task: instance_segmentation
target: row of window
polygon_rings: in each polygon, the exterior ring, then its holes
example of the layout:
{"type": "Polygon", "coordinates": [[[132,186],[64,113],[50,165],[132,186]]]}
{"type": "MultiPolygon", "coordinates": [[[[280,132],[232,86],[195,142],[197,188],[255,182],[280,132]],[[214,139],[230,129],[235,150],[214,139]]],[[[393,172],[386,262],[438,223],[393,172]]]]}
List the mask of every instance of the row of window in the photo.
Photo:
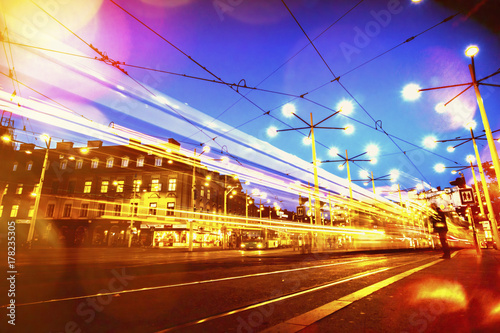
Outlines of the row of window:
{"type": "MultiPolygon", "coordinates": [[[[88,217],[89,209],[89,203],[82,203],[80,209],[80,217],[88,217]]],[[[175,202],[168,202],[165,213],[166,216],[173,216],[175,208],[175,202]]],[[[97,207],[97,217],[101,216],[106,215],[106,203],[99,203],[97,207]]],[[[72,204],[65,204],[63,210],[62,217],[71,217],[72,209],[72,204]]],[[[157,215],[157,202],[151,202],[149,205],[148,215],[157,215]]],[[[55,204],[47,204],[46,217],[54,217],[55,204]]],[[[115,204],[113,208],[113,216],[121,216],[122,210],[122,204],[115,204]]],[[[130,203],[130,211],[134,216],[138,216],[138,203],[130,203]]]]}
{"type": "MultiPolygon", "coordinates": [[[[89,203],[82,203],[80,209],[80,217],[88,217],[89,209],[89,203]]],[[[72,209],[73,209],[72,204],[65,204],[63,210],[62,217],[71,217],[72,209]]],[[[168,202],[165,214],[167,216],[173,216],[175,208],[175,202],[168,202]]],[[[98,217],[102,216],[106,214],[106,203],[99,203],[97,209],[97,215],[98,217]]],[[[148,214],[151,215],[157,215],[157,202],[150,202],[148,214]]],[[[54,217],[55,204],[48,204],[46,211],[46,217],[54,217]]],[[[122,204],[114,204],[113,215],[115,216],[121,216],[122,208],[122,204]]],[[[14,218],[18,216],[19,209],[19,205],[12,205],[10,214],[9,216],[14,218]]],[[[137,216],[138,212],[138,203],[131,203],[130,211],[133,212],[133,216],[137,216]]],[[[34,211],[34,205],[31,205],[28,213],[28,217],[33,217],[34,211]]],[[[0,218],[3,214],[3,205],[0,205],[0,218]]]]}
{"type": "MultiPolygon", "coordinates": [[[[145,158],[141,156],[136,159],[136,167],[144,167],[145,158]]],[[[106,159],[106,165],[105,163],[106,168],[112,168],[114,165],[114,159],[115,158],[111,157],[106,159]]],[[[163,164],[163,157],[155,157],[154,165],[160,168],[163,164]]],[[[121,160],[121,167],[124,168],[128,167],[130,159],[127,157],[123,157],[121,160]]],[[[91,168],[94,169],[98,168],[99,162],[99,158],[93,158],[91,161],[91,168]]],[[[68,164],[68,160],[65,159],[60,161],[59,167],[61,170],[65,170],[68,164]]],[[[77,159],[75,165],[75,169],[81,169],[83,165],[83,159],[77,159]]],[[[26,164],[25,169],[29,171],[32,170],[33,162],[29,160],[26,164]]],[[[14,162],[12,171],[18,171],[18,162],[14,162]]],[[[169,159],[168,162],[170,164],[173,162],[169,159]]]]}
{"type": "MultiPolygon", "coordinates": [[[[151,192],[157,192],[161,191],[162,187],[159,178],[153,178],[150,185],[151,192]]],[[[125,184],[124,180],[118,180],[112,183],[116,186],[116,193],[122,193],[124,190],[125,184]]],[[[177,183],[177,179],[173,178],[168,179],[168,191],[172,192],[176,191],[177,183]]],[[[110,183],[109,180],[102,180],[101,182],[100,193],[108,193],[110,183]]],[[[132,192],[139,192],[142,183],[141,180],[134,180],[133,185],[132,192]]],[[[85,181],[84,186],[83,193],[90,193],[92,189],[92,181],[85,181]]],[[[75,182],[71,180],[68,184],[68,193],[74,193],[75,182]]],[[[23,184],[18,184],[15,191],[15,194],[19,195],[23,193],[23,184]]],[[[59,184],[59,182],[54,182],[52,185],[52,193],[57,193],[59,184]]],[[[4,189],[4,195],[6,195],[8,188],[8,183],[4,189]]]]}
{"type": "MultiPolygon", "coordinates": [[[[152,178],[150,185],[150,192],[158,192],[162,190],[162,185],[159,178],[152,178]]],[[[125,183],[124,180],[118,180],[112,183],[116,188],[116,193],[120,193],[124,192],[125,183]]],[[[177,178],[169,178],[168,181],[168,191],[172,192],[176,191],[177,185],[177,178]]],[[[107,193],[109,189],[110,182],[107,180],[102,180],[100,186],[100,193],[107,193]]],[[[135,192],[139,192],[141,187],[142,181],[137,179],[133,180],[132,191],[135,192]]],[[[92,181],[85,181],[83,193],[90,193],[92,189],[92,181]]]]}
{"type": "MultiPolygon", "coordinates": [[[[19,205],[12,205],[10,215],[8,216],[13,217],[17,217],[19,209],[19,205]]],[[[28,216],[29,218],[33,217],[34,211],[34,205],[31,205],[28,212],[28,216]]],[[[4,216],[3,215],[3,205],[0,205],[0,217],[4,216]]]]}
{"type": "MultiPolygon", "coordinates": [[[[162,185],[159,178],[152,178],[150,185],[150,192],[158,192],[162,190],[162,185]]],[[[118,180],[112,183],[116,188],[116,193],[124,193],[125,181],[123,180],[118,180]]],[[[177,178],[170,178],[168,181],[168,191],[172,192],[176,191],[177,183],[177,178]]],[[[101,180],[100,193],[107,193],[109,189],[110,181],[108,180],[101,180]]],[[[210,201],[211,193],[210,189],[205,189],[203,185],[200,188],[200,196],[204,198],[206,193],[206,199],[210,201]]],[[[133,180],[132,191],[135,192],[140,192],[142,181],[137,179],[133,180]]],[[[83,191],[83,193],[91,193],[92,187],[92,181],[85,181],[83,191]]],[[[70,181],[68,185],[68,193],[74,193],[75,181],[70,181]]],[[[23,184],[18,184],[14,193],[20,195],[23,191],[23,184]]],[[[59,184],[57,181],[52,184],[52,194],[57,193],[59,184]]],[[[4,190],[4,195],[6,195],[8,188],[8,183],[4,190]]],[[[194,191],[195,199],[197,199],[197,191],[194,191]]]]}

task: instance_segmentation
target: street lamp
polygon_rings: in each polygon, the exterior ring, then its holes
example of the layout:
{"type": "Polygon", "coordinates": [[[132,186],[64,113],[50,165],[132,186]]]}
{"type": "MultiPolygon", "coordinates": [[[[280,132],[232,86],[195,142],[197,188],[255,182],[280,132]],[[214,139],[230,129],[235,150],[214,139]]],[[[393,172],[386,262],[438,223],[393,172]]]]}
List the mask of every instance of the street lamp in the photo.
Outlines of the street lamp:
{"type": "MultiPolygon", "coordinates": [[[[483,81],[496,75],[500,74],[500,70],[497,71],[479,80],[476,79],[474,58],[480,49],[475,45],[470,45],[465,51],[465,55],[471,58],[471,62],[468,66],[472,81],[473,82],[423,89],[418,89],[419,92],[454,87],[465,86],[465,89],[463,90],[444,105],[444,107],[472,87],[474,87],[476,98],[484,128],[495,172],[497,184],[500,184],[500,163],[492,133],[484,106],[483,100],[480,94],[479,85],[484,85],[489,86],[500,87],[498,84],[484,83],[483,81]]],[[[493,232],[493,235],[497,244],[500,244],[500,239],[498,233],[498,228],[496,220],[494,217],[494,212],[490,211],[491,220],[493,232]]],[[[478,166],[482,164],[478,160],[478,166]]],[[[489,191],[485,190],[486,194],[489,191]]]]}
{"type": "MultiPolygon", "coordinates": [[[[472,141],[475,153],[475,159],[476,159],[485,198],[486,203],[489,213],[489,220],[491,224],[493,236],[498,245],[499,244],[498,231],[498,225],[493,208],[491,201],[484,172],[482,165],[481,159],[478,148],[476,142],[477,139],[484,139],[485,134],[478,136],[474,136],[473,128],[475,124],[473,121],[467,124],[471,134],[471,138],[466,139],[462,138],[459,138],[447,140],[441,140],[437,142],[461,141],[462,142],[453,147],[455,148],[467,142],[472,141]]],[[[456,171],[461,171],[465,169],[469,168],[469,166],[456,166],[448,168],[460,168],[456,171]]],[[[468,162],[470,162],[475,181],[475,176],[473,167],[472,163],[469,158],[468,162]]],[[[482,205],[480,205],[482,214],[484,214],[484,211],[482,205]]],[[[441,165],[442,172],[443,170],[449,167],[444,167],[444,165],[441,165]]],[[[478,197],[480,197],[479,193],[479,189],[477,189],[478,197]]],[[[498,132],[497,130],[492,133],[498,132]]]]}
{"type": "Polygon", "coordinates": [[[345,150],[345,157],[338,153],[336,155],[342,159],[335,160],[326,160],[321,162],[324,163],[340,162],[343,163],[339,165],[339,168],[345,166],[347,167],[347,171],[349,190],[350,200],[354,199],[353,198],[351,182],[352,182],[350,172],[349,161],[354,162],[362,162],[366,161],[374,164],[377,162],[376,155],[378,153],[378,149],[368,146],[366,151],[353,157],[349,158],[347,150],[345,150]],[[361,159],[359,158],[365,155],[371,156],[371,159],[361,159]]]}
{"type": "Polygon", "coordinates": [[[305,127],[301,127],[285,129],[274,129],[275,133],[287,131],[309,129],[309,134],[307,137],[311,139],[313,165],[315,197],[315,225],[321,225],[321,217],[319,195],[319,184],[317,167],[318,163],[316,155],[316,146],[314,134],[314,129],[333,129],[344,130],[348,132],[353,132],[353,126],[341,127],[331,127],[319,126],[319,125],[337,114],[345,111],[350,113],[352,106],[344,102],[341,107],[340,110],[333,113],[315,124],[314,125],[312,112],[310,115],[310,123],[306,121],[296,114],[294,104],[285,104],[282,109],[283,114],[288,117],[294,116],[307,126],[305,127]]]}
{"type": "Polygon", "coordinates": [[[373,174],[373,171],[370,172],[370,175],[367,170],[362,170],[362,172],[360,172],[360,177],[361,175],[362,179],[356,179],[351,181],[356,182],[364,182],[364,183],[368,182],[372,182],[373,192],[375,196],[376,194],[375,181],[390,181],[394,179],[392,178],[387,178],[391,176],[391,174],[389,174],[375,178],[373,174]]]}
{"type": "Polygon", "coordinates": [[[34,192],[35,194],[35,202],[33,214],[29,228],[27,240],[29,248],[31,248],[33,239],[34,237],[36,220],[42,191],[43,184],[45,177],[45,173],[47,168],[49,153],[51,142],[51,137],[46,134],[42,134],[41,138],[46,144],[46,149],[39,182],[34,192]]]}
{"type": "MultiPolygon", "coordinates": [[[[230,198],[232,198],[232,196],[237,194],[236,190],[234,189],[238,187],[238,185],[231,186],[227,186],[227,175],[225,175],[224,178],[224,191],[225,189],[224,196],[224,216],[227,222],[227,196],[231,194],[230,198]]],[[[226,231],[226,227],[222,227],[224,228],[223,237],[223,249],[227,248],[226,247],[226,236],[225,238],[226,231]]],[[[239,178],[235,175],[234,174],[233,179],[237,180],[239,178]]]]}
{"type": "Polygon", "coordinates": [[[193,219],[189,224],[189,238],[188,251],[191,252],[193,251],[193,232],[194,222],[196,207],[195,190],[196,192],[196,163],[197,157],[201,156],[202,154],[210,152],[210,146],[205,145],[203,148],[201,153],[197,155],[196,150],[195,148],[194,151],[193,165],[192,186],[192,192],[191,190],[192,201],[193,219]]]}

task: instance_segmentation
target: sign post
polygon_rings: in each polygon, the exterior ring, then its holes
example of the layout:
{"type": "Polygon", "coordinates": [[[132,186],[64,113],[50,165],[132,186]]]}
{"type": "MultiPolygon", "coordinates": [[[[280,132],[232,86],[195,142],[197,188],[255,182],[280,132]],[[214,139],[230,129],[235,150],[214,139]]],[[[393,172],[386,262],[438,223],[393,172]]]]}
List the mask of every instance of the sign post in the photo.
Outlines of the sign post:
{"type": "Polygon", "coordinates": [[[475,203],[474,193],[472,188],[465,188],[459,190],[460,200],[461,200],[461,204],[467,206],[467,214],[469,223],[472,225],[474,245],[475,245],[477,255],[481,255],[481,251],[477,237],[473,215],[471,205],[474,205],[475,203]]]}

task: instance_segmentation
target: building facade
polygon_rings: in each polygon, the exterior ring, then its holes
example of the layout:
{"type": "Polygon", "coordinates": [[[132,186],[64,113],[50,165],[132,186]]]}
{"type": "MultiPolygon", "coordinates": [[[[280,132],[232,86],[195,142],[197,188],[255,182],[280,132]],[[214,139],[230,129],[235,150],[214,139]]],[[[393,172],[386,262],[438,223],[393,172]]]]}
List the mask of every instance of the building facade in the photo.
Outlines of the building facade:
{"type": "MultiPolygon", "coordinates": [[[[5,170],[0,180],[1,203],[0,208],[0,220],[3,227],[2,234],[6,234],[7,221],[15,220],[18,243],[26,243],[35,208],[36,191],[42,172],[43,159],[48,153],[48,163],[43,173],[44,179],[37,214],[33,243],[48,246],[187,246],[190,222],[194,224],[194,243],[199,246],[221,245],[224,234],[228,231],[220,222],[224,217],[225,196],[227,215],[238,215],[245,216],[247,201],[240,182],[237,178],[209,170],[191,157],[184,156],[180,151],[180,144],[170,138],[167,148],[150,147],[131,141],[128,145],[106,146],[100,141],[89,141],[86,147],[75,147],[72,142],[58,142],[55,148],[48,149],[38,148],[31,144],[21,144],[17,150],[12,143],[2,142],[2,166],[5,170]]],[[[258,209],[253,203],[248,210],[249,216],[258,216],[258,209]]],[[[3,126],[3,132],[12,135],[7,129],[3,126]]]]}

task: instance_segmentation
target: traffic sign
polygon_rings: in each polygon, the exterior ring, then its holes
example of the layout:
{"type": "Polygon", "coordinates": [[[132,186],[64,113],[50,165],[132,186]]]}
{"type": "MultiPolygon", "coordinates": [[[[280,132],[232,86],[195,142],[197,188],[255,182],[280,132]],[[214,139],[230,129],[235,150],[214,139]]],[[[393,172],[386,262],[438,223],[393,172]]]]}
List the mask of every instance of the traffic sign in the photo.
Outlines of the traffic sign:
{"type": "Polygon", "coordinates": [[[461,203],[463,205],[475,204],[475,200],[473,190],[472,188],[466,188],[464,189],[460,189],[459,191],[461,203]]]}

